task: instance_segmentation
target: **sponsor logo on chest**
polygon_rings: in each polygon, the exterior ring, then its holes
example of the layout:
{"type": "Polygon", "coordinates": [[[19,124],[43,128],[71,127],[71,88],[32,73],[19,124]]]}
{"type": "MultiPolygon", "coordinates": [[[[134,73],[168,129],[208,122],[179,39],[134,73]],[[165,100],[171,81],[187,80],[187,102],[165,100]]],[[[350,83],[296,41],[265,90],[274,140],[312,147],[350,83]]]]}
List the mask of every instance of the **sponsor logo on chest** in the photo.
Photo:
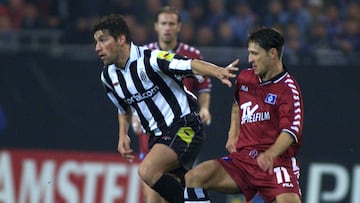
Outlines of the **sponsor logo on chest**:
{"type": "Polygon", "coordinates": [[[247,102],[246,102],[240,105],[241,111],[242,109],[241,124],[250,123],[252,123],[262,121],[270,120],[270,112],[268,111],[260,112],[256,112],[257,109],[258,111],[259,105],[257,104],[253,105],[251,101],[247,102]]]}
{"type": "Polygon", "coordinates": [[[130,105],[135,102],[140,102],[148,98],[154,97],[153,96],[157,93],[158,93],[160,89],[157,85],[141,93],[137,93],[128,98],[124,99],[124,102],[130,105]]]}

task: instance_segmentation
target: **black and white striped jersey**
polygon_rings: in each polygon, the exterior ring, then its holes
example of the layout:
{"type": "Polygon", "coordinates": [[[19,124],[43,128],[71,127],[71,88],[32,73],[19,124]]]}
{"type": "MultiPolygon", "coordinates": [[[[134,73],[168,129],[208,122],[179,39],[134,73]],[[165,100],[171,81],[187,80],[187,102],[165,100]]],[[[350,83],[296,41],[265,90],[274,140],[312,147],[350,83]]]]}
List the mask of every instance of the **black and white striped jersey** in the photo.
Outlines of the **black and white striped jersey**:
{"type": "Polygon", "coordinates": [[[190,113],[197,112],[198,106],[195,96],[186,91],[182,83],[182,75],[192,74],[191,65],[191,60],[175,54],[164,51],[156,50],[148,50],[138,46],[131,44],[130,57],[124,69],[111,65],[105,66],[101,74],[101,78],[108,96],[118,109],[119,114],[125,114],[128,107],[131,107],[132,112],[138,117],[145,131],[150,134],[158,136],[162,135],[174,121],[190,113]]]}

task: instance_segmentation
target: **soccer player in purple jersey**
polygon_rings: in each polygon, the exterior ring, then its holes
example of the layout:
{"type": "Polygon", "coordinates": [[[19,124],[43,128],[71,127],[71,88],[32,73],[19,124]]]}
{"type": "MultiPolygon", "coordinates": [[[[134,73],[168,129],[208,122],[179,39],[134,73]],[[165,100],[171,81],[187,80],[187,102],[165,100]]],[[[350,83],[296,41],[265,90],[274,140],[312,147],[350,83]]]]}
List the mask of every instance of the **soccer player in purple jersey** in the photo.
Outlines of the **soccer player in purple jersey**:
{"type": "Polygon", "coordinates": [[[206,189],[227,193],[243,193],[248,202],[258,193],[263,197],[265,203],[301,203],[301,193],[298,180],[299,170],[295,157],[302,142],[303,114],[303,103],[300,88],[297,82],[287,71],[282,62],[282,55],[284,39],[280,33],[271,28],[258,27],[252,30],[248,38],[248,60],[252,67],[241,71],[237,77],[234,104],[232,108],[231,121],[226,148],[230,153],[227,157],[206,161],[189,171],[185,176],[186,188],[184,194],[185,203],[196,202],[210,202],[206,189]]]}

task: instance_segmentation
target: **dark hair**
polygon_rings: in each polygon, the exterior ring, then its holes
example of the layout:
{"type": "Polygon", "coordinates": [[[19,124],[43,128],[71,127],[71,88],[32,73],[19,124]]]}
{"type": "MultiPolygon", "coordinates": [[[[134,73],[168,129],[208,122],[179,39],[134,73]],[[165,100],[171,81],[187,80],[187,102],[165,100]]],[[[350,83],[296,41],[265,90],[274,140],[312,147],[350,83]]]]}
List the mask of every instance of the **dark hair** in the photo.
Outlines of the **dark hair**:
{"type": "Polygon", "coordinates": [[[173,7],[169,6],[165,6],[165,7],[160,8],[156,13],[154,17],[155,22],[157,22],[160,14],[166,13],[170,14],[174,14],[177,15],[178,19],[178,22],[181,22],[181,18],[179,10],[173,7]]]}
{"type": "Polygon", "coordinates": [[[93,35],[96,31],[103,30],[107,30],[112,37],[116,39],[121,35],[125,35],[127,44],[128,42],[129,44],[131,40],[130,35],[130,31],[128,26],[123,16],[118,14],[109,14],[111,15],[103,16],[93,27],[93,35]]]}
{"type": "Polygon", "coordinates": [[[283,36],[279,32],[272,28],[264,27],[256,27],[251,30],[249,35],[248,38],[247,43],[254,42],[267,51],[268,51],[272,48],[274,48],[277,50],[279,58],[282,54],[282,49],[284,44],[284,40],[283,36]]]}

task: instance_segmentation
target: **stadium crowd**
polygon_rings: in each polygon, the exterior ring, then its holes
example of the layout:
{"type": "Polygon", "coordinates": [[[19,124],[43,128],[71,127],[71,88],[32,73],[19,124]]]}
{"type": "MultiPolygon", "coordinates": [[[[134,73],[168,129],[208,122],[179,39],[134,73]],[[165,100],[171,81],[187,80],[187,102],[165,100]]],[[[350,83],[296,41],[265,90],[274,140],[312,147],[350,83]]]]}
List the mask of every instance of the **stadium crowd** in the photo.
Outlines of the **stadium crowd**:
{"type": "MultiPolygon", "coordinates": [[[[183,24],[179,39],[197,46],[246,46],[247,33],[252,26],[257,25],[273,26],[283,32],[287,40],[285,47],[287,51],[298,53],[305,53],[310,50],[319,48],[341,50],[346,53],[360,50],[360,0],[354,0],[258,0],[254,1],[246,0],[141,0],[15,0],[0,0],[0,33],[27,30],[60,30],[62,34],[61,42],[68,44],[85,44],[92,43],[93,39],[91,32],[92,24],[99,16],[110,13],[120,13],[125,16],[133,33],[133,41],[138,44],[145,44],[156,39],[156,35],[153,29],[153,17],[158,8],[165,5],[172,5],[180,10],[183,24]]],[[[0,34],[0,44],[6,42],[6,35],[0,34]]]]}

